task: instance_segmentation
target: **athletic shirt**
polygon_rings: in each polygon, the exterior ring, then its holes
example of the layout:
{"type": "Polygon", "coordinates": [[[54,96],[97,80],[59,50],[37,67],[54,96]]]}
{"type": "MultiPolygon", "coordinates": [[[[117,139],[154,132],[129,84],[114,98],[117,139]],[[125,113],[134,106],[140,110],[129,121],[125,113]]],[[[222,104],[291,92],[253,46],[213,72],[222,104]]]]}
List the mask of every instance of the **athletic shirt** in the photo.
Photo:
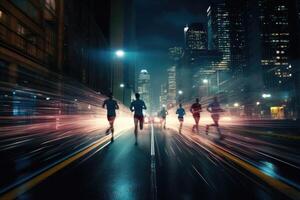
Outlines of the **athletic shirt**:
{"type": "Polygon", "coordinates": [[[202,108],[200,103],[194,103],[191,107],[192,112],[193,110],[193,115],[198,114],[200,114],[200,112],[202,108]]]}
{"type": "Polygon", "coordinates": [[[106,99],[104,102],[105,106],[106,104],[107,114],[109,116],[116,116],[116,112],[115,111],[118,106],[116,101],[112,99],[106,99]]]}
{"type": "Polygon", "coordinates": [[[176,112],[176,115],[177,113],[179,118],[183,118],[183,117],[185,114],[185,110],[182,108],[178,108],[176,112]]]}
{"type": "Polygon", "coordinates": [[[208,107],[211,108],[211,112],[214,113],[222,112],[221,111],[220,104],[217,102],[213,102],[209,104],[208,107]]]}
{"type": "Polygon", "coordinates": [[[162,117],[166,117],[167,113],[167,110],[161,110],[160,115],[162,117]]]}
{"type": "Polygon", "coordinates": [[[133,101],[130,106],[130,109],[134,108],[134,115],[137,116],[143,116],[143,109],[146,109],[146,106],[143,100],[138,99],[138,100],[133,101]]]}

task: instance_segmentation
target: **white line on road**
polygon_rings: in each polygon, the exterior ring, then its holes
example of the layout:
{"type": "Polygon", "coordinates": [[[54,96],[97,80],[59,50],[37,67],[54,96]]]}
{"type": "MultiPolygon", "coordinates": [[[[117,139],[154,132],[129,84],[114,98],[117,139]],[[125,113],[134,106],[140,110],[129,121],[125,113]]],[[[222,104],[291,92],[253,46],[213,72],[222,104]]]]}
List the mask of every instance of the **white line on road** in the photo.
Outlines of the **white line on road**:
{"type": "Polygon", "coordinates": [[[151,124],[151,155],[151,192],[152,200],[156,200],[157,198],[157,191],[156,174],[156,167],[155,152],[155,148],[154,141],[155,143],[154,136],[154,131],[153,124],[151,124]]]}

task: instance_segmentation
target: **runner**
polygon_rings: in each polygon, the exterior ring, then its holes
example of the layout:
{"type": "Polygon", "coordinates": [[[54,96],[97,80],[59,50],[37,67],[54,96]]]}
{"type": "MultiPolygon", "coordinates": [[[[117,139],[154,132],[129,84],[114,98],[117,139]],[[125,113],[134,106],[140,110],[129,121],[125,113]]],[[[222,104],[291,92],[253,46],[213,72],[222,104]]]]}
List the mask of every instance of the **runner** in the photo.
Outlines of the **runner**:
{"type": "Polygon", "coordinates": [[[202,112],[202,107],[200,103],[199,104],[199,100],[200,99],[196,98],[196,102],[193,104],[192,105],[190,109],[190,111],[193,115],[193,117],[195,121],[195,126],[194,124],[192,130],[194,131],[196,130],[198,134],[199,132],[199,126],[200,116],[200,112],[202,112]]]}
{"type": "Polygon", "coordinates": [[[144,109],[146,110],[147,108],[143,100],[140,100],[140,94],[138,93],[135,94],[136,99],[131,103],[130,108],[131,111],[134,112],[134,117],[135,131],[134,129],[135,137],[135,144],[137,144],[138,125],[138,122],[140,127],[141,131],[143,128],[144,119],[143,110],[144,109]]]}
{"type": "Polygon", "coordinates": [[[182,104],[179,104],[179,108],[177,109],[176,114],[178,115],[178,119],[180,123],[179,130],[180,135],[181,133],[182,127],[184,119],[185,111],[182,107],[182,104]]]}
{"type": "Polygon", "coordinates": [[[160,112],[160,115],[159,115],[161,118],[161,125],[165,130],[166,128],[166,117],[168,114],[168,112],[165,108],[164,106],[160,112]]]}
{"type": "Polygon", "coordinates": [[[116,117],[116,113],[115,110],[118,109],[119,109],[119,107],[116,100],[113,99],[112,93],[110,93],[108,97],[110,97],[104,101],[102,107],[107,109],[107,118],[109,122],[110,126],[106,131],[106,134],[109,134],[110,131],[112,135],[111,141],[112,140],[113,142],[114,138],[114,121],[116,117]]]}
{"type": "Polygon", "coordinates": [[[214,97],[214,98],[213,102],[208,105],[207,110],[207,111],[211,113],[211,118],[213,119],[214,123],[209,125],[206,125],[206,134],[208,134],[208,129],[209,131],[210,126],[215,126],[217,129],[218,133],[221,139],[221,132],[219,126],[219,118],[220,118],[219,114],[220,112],[224,112],[225,111],[221,108],[217,97],[214,97]]]}

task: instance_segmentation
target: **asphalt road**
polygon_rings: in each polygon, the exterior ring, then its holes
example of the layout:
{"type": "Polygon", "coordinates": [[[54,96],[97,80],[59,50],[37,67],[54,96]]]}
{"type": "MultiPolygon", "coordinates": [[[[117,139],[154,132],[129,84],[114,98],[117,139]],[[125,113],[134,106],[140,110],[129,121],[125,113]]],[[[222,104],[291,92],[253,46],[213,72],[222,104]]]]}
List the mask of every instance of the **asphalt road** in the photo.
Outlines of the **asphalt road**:
{"type": "Polygon", "coordinates": [[[12,189],[4,192],[0,198],[7,199],[16,197],[20,199],[114,199],[118,200],[135,199],[300,199],[299,181],[300,173],[299,161],[300,155],[297,145],[299,138],[279,137],[274,133],[267,132],[265,136],[260,133],[250,134],[251,130],[231,127],[223,130],[224,140],[219,140],[213,131],[207,136],[203,134],[203,129],[198,133],[193,133],[190,129],[190,125],[185,126],[182,134],[178,134],[174,125],[170,126],[165,130],[156,125],[147,125],[144,130],[140,132],[137,146],[134,142],[133,129],[125,130],[117,134],[114,142],[110,142],[110,136],[95,137],[92,144],[82,149],[76,149],[76,153],[69,147],[64,150],[69,156],[29,179],[17,185],[12,189]]]}

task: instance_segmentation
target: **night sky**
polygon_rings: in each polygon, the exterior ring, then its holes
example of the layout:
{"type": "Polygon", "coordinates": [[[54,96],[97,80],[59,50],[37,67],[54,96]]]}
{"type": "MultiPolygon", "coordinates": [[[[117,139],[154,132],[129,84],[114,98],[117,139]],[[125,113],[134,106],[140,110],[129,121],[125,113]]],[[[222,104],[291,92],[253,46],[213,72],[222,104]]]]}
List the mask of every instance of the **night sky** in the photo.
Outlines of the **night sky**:
{"type": "MultiPolygon", "coordinates": [[[[206,0],[136,0],[136,33],[139,56],[138,57],[138,68],[145,68],[149,70],[152,77],[152,88],[155,88],[155,96],[159,96],[159,92],[160,84],[164,81],[166,81],[166,75],[165,71],[168,66],[167,53],[169,47],[178,46],[183,46],[183,27],[189,23],[198,22],[207,23],[206,11],[211,1],[212,2],[222,2],[222,0],[212,0],[214,1],[206,0]],[[155,81],[153,81],[153,77],[155,77],[155,81]]],[[[156,103],[159,101],[155,99],[156,103]]]]}

